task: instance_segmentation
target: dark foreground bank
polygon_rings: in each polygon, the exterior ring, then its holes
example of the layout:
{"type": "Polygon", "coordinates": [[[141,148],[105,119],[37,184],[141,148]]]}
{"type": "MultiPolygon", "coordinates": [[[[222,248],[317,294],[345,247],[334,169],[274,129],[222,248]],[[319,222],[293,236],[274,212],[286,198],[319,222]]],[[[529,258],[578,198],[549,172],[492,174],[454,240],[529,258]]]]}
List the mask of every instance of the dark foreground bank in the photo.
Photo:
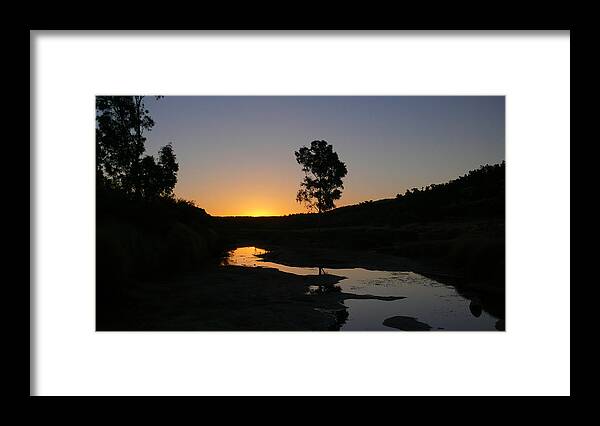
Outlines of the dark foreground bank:
{"type": "Polygon", "coordinates": [[[310,331],[337,330],[347,315],[342,302],[347,299],[364,299],[395,300],[399,298],[390,298],[350,294],[338,291],[330,291],[323,294],[311,294],[311,286],[333,286],[342,278],[331,275],[300,276],[266,268],[248,268],[233,266],[220,266],[193,273],[176,280],[141,282],[127,286],[119,297],[120,303],[112,303],[110,311],[103,310],[97,318],[97,331],[310,331]]]}
{"type": "MultiPolygon", "coordinates": [[[[97,188],[96,208],[96,311],[98,324],[104,324],[113,315],[127,315],[127,306],[136,307],[135,300],[129,297],[133,288],[143,289],[144,282],[150,293],[152,289],[150,282],[175,279],[179,276],[214,264],[223,250],[222,241],[211,225],[210,216],[190,202],[171,198],[145,199],[126,195],[121,191],[110,190],[101,187],[97,188]]],[[[121,321],[118,316],[109,321],[121,321]]]]}
{"type": "MultiPolygon", "coordinates": [[[[343,301],[350,299],[372,299],[388,301],[397,300],[404,297],[386,297],[342,292],[336,285],[343,277],[330,274],[322,275],[302,275],[292,274],[269,268],[257,268],[227,265],[223,266],[212,265],[191,273],[169,279],[132,282],[120,287],[120,292],[112,302],[99,307],[97,318],[97,331],[323,331],[340,329],[348,315],[347,304],[343,301]]],[[[410,259],[365,252],[359,259],[353,251],[323,250],[304,252],[283,247],[270,247],[270,251],[262,256],[265,260],[291,266],[306,266],[318,264],[326,268],[359,268],[395,271],[415,270],[426,267],[410,259]]],[[[408,317],[388,318],[384,325],[402,330],[428,331],[428,326],[408,317]]],[[[430,271],[434,275],[441,275],[440,271],[430,271]]],[[[489,310],[485,303],[482,308],[489,310]]]]}

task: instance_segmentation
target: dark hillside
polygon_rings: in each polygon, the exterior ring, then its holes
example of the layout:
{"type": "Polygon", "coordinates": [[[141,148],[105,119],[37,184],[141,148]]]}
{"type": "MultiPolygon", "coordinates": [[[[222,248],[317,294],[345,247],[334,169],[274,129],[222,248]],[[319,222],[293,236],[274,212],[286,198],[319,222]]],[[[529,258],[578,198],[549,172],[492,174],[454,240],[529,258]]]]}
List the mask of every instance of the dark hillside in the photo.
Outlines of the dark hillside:
{"type": "Polygon", "coordinates": [[[132,303],[131,299],[124,296],[132,286],[139,282],[170,278],[196,269],[205,263],[213,261],[221,252],[220,240],[210,224],[210,216],[188,201],[165,198],[150,200],[129,197],[121,192],[98,188],[97,192],[96,219],[96,279],[97,301],[97,327],[102,330],[106,325],[107,318],[114,318],[117,312],[127,312],[126,305],[132,303]]]}
{"type": "Polygon", "coordinates": [[[110,280],[125,281],[129,279],[143,279],[163,277],[190,270],[197,264],[218,253],[219,248],[217,235],[210,225],[210,216],[202,209],[185,200],[166,199],[147,200],[128,197],[116,191],[105,191],[99,190],[97,194],[97,233],[98,281],[110,280]]]}
{"type": "Polygon", "coordinates": [[[389,225],[396,226],[416,222],[424,222],[459,219],[503,219],[505,206],[505,162],[494,165],[485,165],[458,178],[442,184],[433,184],[426,187],[407,190],[404,195],[398,194],[396,198],[364,202],[358,205],[342,207],[333,211],[324,218],[324,223],[343,225],[389,225]]]}

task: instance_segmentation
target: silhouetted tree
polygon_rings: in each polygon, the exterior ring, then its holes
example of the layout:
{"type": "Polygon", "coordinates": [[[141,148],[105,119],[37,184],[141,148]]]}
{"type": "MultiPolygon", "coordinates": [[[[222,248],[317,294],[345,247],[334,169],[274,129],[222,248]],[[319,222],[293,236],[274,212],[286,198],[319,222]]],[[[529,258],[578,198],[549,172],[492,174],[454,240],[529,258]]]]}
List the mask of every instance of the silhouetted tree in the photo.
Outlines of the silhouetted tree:
{"type": "Polygon", "coordinates": [[[100,185],[119,190],[129,195],[134,195],[149,199],[160,197],[171,197],[177,180],[178,165],[171,144],[164,146],[159,150],[158,161],[152,156],[142,156],[145,150],[145,132],[150,131],[155,124],[144,104],[144,96],[98,96],[96,100],[96,122],[97,180],[100,185]]]}
{"type": "Polygon", "coordinates": [[[300,185],[300,189],[297,194],[297,201],[306,205],[309,210],[315,210],[320,213],[333,209],[335,206],[334,201],[341,198],[341,189],[343,189],[343,183],[342,178],[346,176],[347,172],[346,166],[339,158],[337,153],[333,151],[333,146],[329,144],[324,140],[316,140],[311,142],[311,147],[301,147],[295,154],[297,162],[302,166],[305,176],[300,185]]]}
{"type": "Polygon", "coordinates": [[[177,182],[177,173],[179,169],[178,163],[176,162],[176,158],[171,142],[161,148],[158,154],[159,160],[159,164],[161,168],[161,185],[159,195],[171,197],[173,194],[173,190],[177,182]]]}
{"type": "Polygon", "coordinates": [[[144,151],[144,144],[146,139],[143,135],[145,131],[150,131],[155,124],[144,105],[142,96],[97,96],[96,101],[96,115],[97,171],[98,177],[111,186],[119,188],[126,192],[134,192],[140,158],[144,151]]]}
{"type": "MultiPolygon", "coordinates": [[[[334,201],[340,199],[342,194],[343,184],[342,178],[346,176],[347,170],[345,163],[339,160],[338,154],[333,151],[333,146],[329,144],[324,140],[316,140],[311,142],[311,147],[301,147],[295,154],[297,162],[302,166],[305,176],[301,184],[296,198],[298,202],[305,204],[309,211],[317,210],[318,216],[318,230],[320,235],[321,214],[335,207],[334,201]]],[[[323,272],[322,267],[319,267],[319,275],[323,272]]]]}
{"type": "Polygon", "coordinates": [[[159,197],[161,190],[162,170],[159,164],[156,163],[154,157],[147,155],[139,162],[139,169],[137,173],[138,177],[138,189],[140,197],[147,199],[154,199],[159,197]]]}

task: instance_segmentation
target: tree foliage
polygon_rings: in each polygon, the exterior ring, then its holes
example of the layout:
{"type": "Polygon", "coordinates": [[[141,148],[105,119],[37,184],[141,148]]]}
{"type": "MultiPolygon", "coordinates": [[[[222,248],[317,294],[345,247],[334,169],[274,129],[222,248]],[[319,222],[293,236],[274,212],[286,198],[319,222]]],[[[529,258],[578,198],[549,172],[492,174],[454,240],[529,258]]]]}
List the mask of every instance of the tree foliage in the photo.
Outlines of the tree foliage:
{"type": "Polygon", "coordinates": [[[324,140],[316,140],[311,142],[310,147],[302,147],[294,153],[297,161],[302,166],[305,176],[301,184],[296,198],[298,202],[305,204],[310,211],[315,210],[320,213],[333,209],[335,206],[334,202],[341,198],[343,183],[342,179],[347,175],[347,169],[345,163],[340,160],[337,153],[333,151],[333,146],[329,144],[324,140]]]}
{"type": "Polygon", "coordinates": [[[128,195],[137,196],[150,199],[160,197],[171,197],[177,180],[178,165],[171,143],[159,149],[158,160],[148,155],[142,157],[145,151],[146,133],[152,130],[154,122],[145,106],[143,96],[97,96],[96,101],[96,149],[97,161],[96,172],[98,185],[123,192],[128,195]]]}

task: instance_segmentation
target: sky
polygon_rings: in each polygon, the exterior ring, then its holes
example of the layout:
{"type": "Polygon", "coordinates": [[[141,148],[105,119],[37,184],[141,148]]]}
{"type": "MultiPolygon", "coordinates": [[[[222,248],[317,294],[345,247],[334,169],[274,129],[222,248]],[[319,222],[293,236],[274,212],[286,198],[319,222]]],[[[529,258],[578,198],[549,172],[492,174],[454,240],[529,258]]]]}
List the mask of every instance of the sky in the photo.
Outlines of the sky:
{"type": "Polygon", "coordinates": [[[422,96],[356,97],[300,96],[264,97],[167,96],[158,100],[153,97],[145,98],[146,106],[155,122],[154,128],[147,134],[146,153],[155,154],[162,145],[172,142],[179,166],[178,180],[175,190],[176,196],[194,201],[213,216],[251,216],[282,215],[307,211],[295,200],[303,174],[293,152],[315,140],[327,140],[348,168],[341,199],[336,202],[336,206],[355,204],[363,201],[394,197],[410,188],[448,181],[482,165],[498,163],[505,159],[505,98],[501,96],[422,96]]]}

